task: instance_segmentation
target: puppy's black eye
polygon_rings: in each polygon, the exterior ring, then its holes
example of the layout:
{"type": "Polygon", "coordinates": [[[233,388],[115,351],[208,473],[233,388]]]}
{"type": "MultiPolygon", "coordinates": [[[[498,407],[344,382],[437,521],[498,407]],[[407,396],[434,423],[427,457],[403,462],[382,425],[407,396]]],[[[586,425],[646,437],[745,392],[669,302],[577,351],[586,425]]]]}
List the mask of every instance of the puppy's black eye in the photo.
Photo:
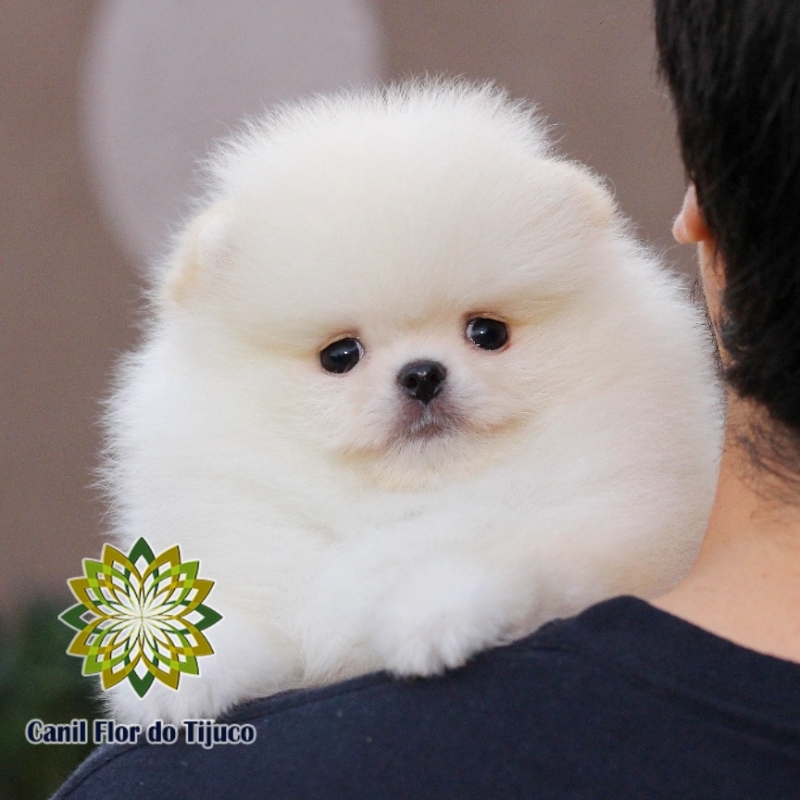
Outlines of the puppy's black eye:
{"type": "Polygon", "coordinates": [[[356,366],[364,352],[364,348],[356,338],[344,338],[329,345],[320,352],[320,361],[324,370],[333,373],[344,373],[356,366]]]}
{"type": "Polygon", "coordinates": [[[466,327],[465,334],[468,339],[481,349],[490,350],[496,350],[502,348],[507,342],[509,337],[507,326],[501,321],[489,318],[482,318],[478,317],[469,321],[466,327]]]}

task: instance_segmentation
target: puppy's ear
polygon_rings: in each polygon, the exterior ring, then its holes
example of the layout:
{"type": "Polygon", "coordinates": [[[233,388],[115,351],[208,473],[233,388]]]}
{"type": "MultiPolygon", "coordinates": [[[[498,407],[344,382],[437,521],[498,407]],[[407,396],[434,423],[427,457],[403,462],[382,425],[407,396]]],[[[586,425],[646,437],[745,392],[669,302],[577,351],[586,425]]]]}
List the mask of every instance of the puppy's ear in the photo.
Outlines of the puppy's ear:
{"type": "Polygon", "coordinates": [[[185,303],[198,289],[198,285],[219,262],[223,258],[228,243],[231,213],[228,203],[222,202],[213,206],[191,221],[184,232],[172,256],[160,286],[159,299],[164,303],[185,303]]]}
{"type": "Polygon", "coordinates": [[[611,224],[615,215],[615,202],[611,194],[600,179],[584,166],[567,161],[550,162],[552,172],[549,178],[552,190],[562,195],[562,199],[565,204],[574,208],[580,215],[583,221],[594,227],[605,228],[611,224]]]}

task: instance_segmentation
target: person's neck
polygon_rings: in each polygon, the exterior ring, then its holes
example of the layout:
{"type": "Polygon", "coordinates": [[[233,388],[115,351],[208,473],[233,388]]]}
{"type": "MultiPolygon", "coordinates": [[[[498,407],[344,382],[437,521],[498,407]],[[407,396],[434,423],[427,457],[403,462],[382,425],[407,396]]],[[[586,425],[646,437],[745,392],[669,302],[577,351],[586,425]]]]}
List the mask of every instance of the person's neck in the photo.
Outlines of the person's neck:
{"type": "Polygon", "coordinates": [[[657,607],[709,631],[750,649],[800,663],[800,497],[796,503],[777,500],[776,478],[755,468],[736,434],[748,420],[752,408],[741,400],[730,400],[725,440],[716,495],[701,552],[689,575],[674,589],[652,602],[657,607]]]}

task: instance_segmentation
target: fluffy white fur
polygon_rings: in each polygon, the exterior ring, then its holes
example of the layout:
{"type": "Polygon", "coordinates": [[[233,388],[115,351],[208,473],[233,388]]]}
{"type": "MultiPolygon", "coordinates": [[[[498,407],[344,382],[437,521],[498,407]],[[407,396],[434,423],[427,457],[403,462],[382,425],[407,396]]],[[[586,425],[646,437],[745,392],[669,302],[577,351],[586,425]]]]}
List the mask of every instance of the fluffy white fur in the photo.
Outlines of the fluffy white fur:
{"type": "Polygon", "coordinates": [[[178,692],[156,684],[142,700],[124,684],[110,694],[115,714],[130,723],[215,716],[233,704],[293,687],[318,685],[381,668],[403,675],[428,675],[461,664],[479,649],[524,635],[547,621],[621,592],[648,597],[677,581],[694,557],[712,498],[719,446],[719,407],[705,326],[679,282],[633,241],[602,183],[585,168],[553,156],[540,121],[493,89],[447,84],[414,84],[379,92],[342,95],[283,108],[227,144],[211,162],[210,190],[155,283],[153,320],[144,346],[130,357],[110,406],[108,480],[114,501],[116,541],[126,546],[142,535],[157,551],[178,543],[184,559],[201,559],[201,575],[217,582],[207,602],[225,617],[207,633],[217,653],[200,661],[201,677],[183,676],[178,692]],[[420,404],[401,392],[395,378],[403,364],[422,358],[439,360],[449,370],[443,392],[430,405],[439,427],[426,428],[420,404]],[[344,375],[327,374],[319,364],[320,349],[345,335],[359,338],[366,351],[361,363],[344,375]],[[510,325],[510,345],[497,352],[482,351],[465,338],[465,323],[474,316],[494,316],[510,325]]]}

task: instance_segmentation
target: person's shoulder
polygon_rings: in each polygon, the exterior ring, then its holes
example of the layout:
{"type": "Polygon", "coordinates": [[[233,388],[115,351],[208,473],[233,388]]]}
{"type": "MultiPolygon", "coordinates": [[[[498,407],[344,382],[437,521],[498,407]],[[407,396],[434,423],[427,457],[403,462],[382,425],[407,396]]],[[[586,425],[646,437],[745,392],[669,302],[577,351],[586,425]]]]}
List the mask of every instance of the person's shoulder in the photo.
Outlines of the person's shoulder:
{"type": "Polygon", "coordinates": [[[236,707],[218,723],[253,727],[256,739],[250,744],[218,744],[209,748],[182,739],[175,744],[101,749],[91,756],[57,794],[56,798],[130,798],[154,792],[171,795],[180,787],[182,795],[197,800],[214,797],[369,798],[400,796],[417,798],[590,797],[773,797],[763,790],[800,764],[800,667],[745,651],[633,598],[620,598],[596,605],[574,618],[550,623],[531,636],[480,654],[462,668],[431,679],[398,680],[380,672],[320,689],[289,692],[236,707]],[[740,793],[718,793],[734,773],[740,793]],[[780,705],[793,694],[795,709],[780,705]],[[764,746],[754,752],[756,739],[764,746]]]}

